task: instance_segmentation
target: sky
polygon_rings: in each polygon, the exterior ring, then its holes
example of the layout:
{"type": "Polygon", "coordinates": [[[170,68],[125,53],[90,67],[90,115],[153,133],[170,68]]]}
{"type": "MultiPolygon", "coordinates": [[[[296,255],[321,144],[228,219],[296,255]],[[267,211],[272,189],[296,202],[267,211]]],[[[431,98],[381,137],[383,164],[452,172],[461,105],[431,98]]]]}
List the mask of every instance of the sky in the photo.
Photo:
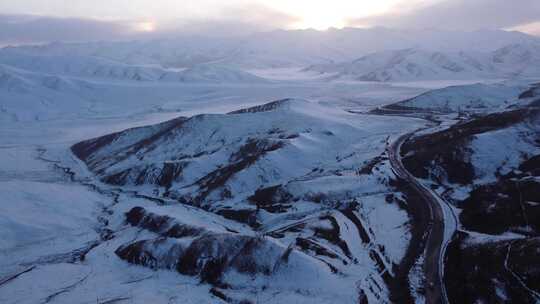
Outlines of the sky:
{"type": "Polygon", "coordinates": [[[242,35],[253,32],[280,29],[302,29],[311,28],[322,30],[330,28],[381,26],[395,28],[431,28],[455,30],[498,29],[518,30],[540,36],[540,0],[346,0],[141,0],[0,0],[0,44],[64,41],[108,40],[142,38],[158,38],[177,34],[242,35]]]}

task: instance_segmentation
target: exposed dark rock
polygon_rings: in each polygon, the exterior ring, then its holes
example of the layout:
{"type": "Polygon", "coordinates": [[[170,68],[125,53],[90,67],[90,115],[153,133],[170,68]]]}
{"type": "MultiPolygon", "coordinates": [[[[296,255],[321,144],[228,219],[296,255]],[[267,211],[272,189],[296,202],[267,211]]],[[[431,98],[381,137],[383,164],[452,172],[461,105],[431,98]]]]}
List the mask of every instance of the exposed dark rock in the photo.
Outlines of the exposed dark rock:
{"type": "Polygon", "coordinates": [[[282,185],[276,185],[278,186],[273,186],[256,190],[254,194],[248,198],[249,201],[256,204],[257,207],[265,210],[272,213],[280,213],[285,212],[290,206],[293,197],[290,193],[286,191],[282,185]]]}
{"type": "Polygon", "coordinates": [[[540,155],[535,155],[537,156],[532,157],[520,164],[519,169],[520,170],[534,176],[540,176],[540,155]]]}
{"type": "Polygon", "coordinates": [[[540,233],[540,182],[529,180],[522,181],[509,179],[503,179],[496,183],[480,186],[471,192],[470,196],[459,205],[464,209],[460,215],[460,222],[468,229],[490,234],[500,234],[518,227],[530,227],[535,233],[540,233]]]}
{"type": "Polygon", "coordinates": [[[450,303],[537,303],[537,299],[530,293],[514,275],[518,276],[530,289],[540,290],[540,256],[538,252],[540,248],[540,238],[514,240],[470,245],[465,244],[466,236],[463,234],[458,234],[455,241],[453,241],[447,252],[447,265],[445,273],[445,281],[450,299],[450,303]]]}
{"type": "Polygon", "coordinates": [[[406,168],[417,177],[426,178],[431,178],[441,181],[445,179],[450,183],[465,184],[471,184],[475,176],[474,168],[470,161],[470,151],[467,146],[470,141],[474,138],[474,135],[505,128],[537,116],[540,112],[539,110],[525,108],[506,112],[492,114],[477,118],[464,123],[460,123],[440,132],[421,136],[414,138],[408,141],[403,145],[402,150],[404,157],[403,162],[406,168]],[[443,170],[437,170],[438,167],[443,170]]]}
{"type": "Polygon", "coordinates": [[[222,275],[230,266],[240,273],[250,274],[259,273],[268,274],[271,268],[275,262],[271,260],[261,260],[254,256],[260,247],[268,247],[267,242],[251,237],[238,235],[216,234],[207,234],[193,241],[187,249],[184,255],[179,259],[177,270],[181,273],[189,275],[200,275],[202,281],[208,282],[214,284],[219,283],[222,275]]]}
{"type": "Polygon", "coordinates": [[[183,224],[176,222],[176,220],[167,216],[150,213],[141,207],[133,207],[126,215],[126,221],[133,226],[140,227],[159,234],[165,237],[180,238],[199,235],[203,233],[204,229],[183,224]]]}
{"type": "Polygon", "coordinates": [[[304,230],[306,225],[305,223],[299,223],[277,230],[273,231],[267,234],[275,238],[282,238],[284,237],[286,233],[298,233],[304,230]]]}
{"type": "Polygon", "coordinates": [[[361,175],[367,175],[371,174],[373,170],[377,165],[378,164],[382,162],[386,158],[382,155],[372,159],[363,165],[363,167],[358,170],[358,174],[361,175]]]}
{"type": "Polygon", "coordinates": [[[210,290],[210,293],[216,297],[224,301],[229,303],[232,300],[228,297],[221,291],[217,288],[216,287],[212,287],[210,290]]]}
{"type": "Polygon", "coordinates": [[[147,127],[134,128],[77,143],[71,147],[72,152],[80,159],[84,161],[91,170],[99,170],[98,168],[103,162],[107,162],[109,160],[102,159],[97,155],[101,149],[108,147],[112,143],[121,138],[126,139],[127,142],[122,147],[122,153],[118,153],[114,161],[118,161],[126,158],[132,155],[142,148],[152,149],[151,144],[161,137],[164,136],[173,129],[181,127],[186,120],[183,116],[169,121],[156,125],[150,129],[147,127]],[[151,134],[146,134],[146,137],[140,138],[136,136],[130,137],[134,133],[142,132],[144,130],[150,130],[151,134]]]}
{"type": "Polygon", "coordinates": [[[257,221],[257,211],[253,209],[219,209],[216,213],[228,219],[247,224],[253,227],[257,227],[259,224],[257,221]]]}
{"type": "Polygon", "coordinates": [[[538,96],[540,93],[540,86],[537,84],[527,90],[521,93],[518,98],[520,99],[524,99],[531,98],[538,96]]]}
{"type": "Polygon", "coordinates": [[[113,174],[107,175],[100,180],[103,182],[109,184],[122,186],[131,183],[138,185],[151,184],[167,188],[170,188],[173,182],[181,179],[183,170],[189,162],[168,162],[153,164],[146,166],[134,166],[130,168],[113,174]]]}
{"type": "Polygon", "coordinates": [[[272,272],[276,263],[280,259],[287,249],[278,247],[265,239],[235,234],[217,233],[208,232],[198,237],[187,245],[171,238],[162,237],[155,239],[138,241],[119,247],[115,253],[121,258],[127,262],[155,269],[174,269],[183,274],[194,276],[199,276],[202,282],[206,282],[218,286],[223,286],[222,277],[224,273],[232,269],[240,273],[251,275],[261,274],[268,275],[272,272]]]}
{"type": "Polygon", "coordinates": [[[266,244],[264,238],[249,238],[238,254],[231,260],[231,265],[239,272],[253,275],[258,274],[270,275],[276,262],[274,261],[270,262],[270,263],[258,260],[267,258],[274,259],[273,254],[268,254],[267,249],[271,253],[272,249],[266,244]]]}
{"type": "Polygon", "coordinates": [[[229,112],[228,114],[234,114],[255,113],[272,111],[280,107],[292,99],[281,99],[283,100],[279,100],[275,101],[262,105],[252,107],[235,111],[229,112]]]}
{"type": "Polygon", "coordinates": [[[186,162],[167,162],[169,163],[164,163],[161,172],[160,176],[158,177],[157,184],[166,188],[170,188],[173,182],[177,180],[181,175],[183,170],[187,164],[186,162]]]}
{"type": "Polygon", "coordinates": [[[326,229],[319,227],[315,228],[314,233],[315,236],[326,240],[329,242],[338,246],[348,258],[352,259],[352,255],[348,247],[347,243],[341,238],[340,229],[339,225],[334,217],[330,216],[324,216],[319,219],[321,220],[330,222],[332,229],[326,229]]]}
{"type": "Polygon", "coordinates": [[[117,132],[93,139],[77,143],[71,147],[72,152],[81,160],[86,161],[90,155],[104,147],[105,147],[111,143],[121,135],[121,132],[117,132]]]}
{"type": "Polygon", "coordinates": [[[337,259],[338,257],[335,253],[331,252],[327,249],[311,240],[303,238],[298,237],[297,239],[296,237],[296,245],[304,251],[307,252],[313,252],[315,255],[320,256],[325,256],[333,259],[337,259]]]}
{"type": "Polygon", "coordinates": [[[284,147],[285,146],[284,142],[278,141],[272,141],[264,139],[258,139],[250,138],[237,152],[231,155],[230,164],[215,170],[198,180],[196,183],[200,188],[202,190],[195,200],[201,202],[212,192],[212,191],[223,186],[232,176],[250,166],[266,154],[284,147]]]}
{"type": "Polygon", "coordinates": [[[540,107],[540,99],[536,99],[538,100],[535,100],[529,103],[529,107],[540,107]]]}
{"type": "Polygon", "coordinates": [[[179,257],[184,254],[184,249],[181,245],[166,238],[160,238],[152,240],[144,240],[121,246],[114,252],[122,259],[130,263],[147,267],[154,269],[175,269],[179,257]]]}

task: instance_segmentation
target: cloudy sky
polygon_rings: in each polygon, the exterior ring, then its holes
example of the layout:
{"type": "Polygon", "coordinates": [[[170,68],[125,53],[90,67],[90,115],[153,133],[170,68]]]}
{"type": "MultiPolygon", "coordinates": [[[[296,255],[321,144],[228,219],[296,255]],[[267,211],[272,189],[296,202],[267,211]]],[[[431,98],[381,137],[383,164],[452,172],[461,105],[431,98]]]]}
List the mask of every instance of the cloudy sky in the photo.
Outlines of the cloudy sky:
{"type": "Polygon", "coordinates": [[[400,28],[431,28],[461,30],[492,29],[515,29],[540,36],[540,0],[340,0],[137,0],[0,0],[0,44],[57,41],[74,41],[141,38],[146,37],[153,38],[181,33],[200,33],[220,35],[233,35],[275,29],[296,29],[313,28],[322,30],[332,27],[342,28],[347,26],[360,27],[382,26],[400,28]]]}

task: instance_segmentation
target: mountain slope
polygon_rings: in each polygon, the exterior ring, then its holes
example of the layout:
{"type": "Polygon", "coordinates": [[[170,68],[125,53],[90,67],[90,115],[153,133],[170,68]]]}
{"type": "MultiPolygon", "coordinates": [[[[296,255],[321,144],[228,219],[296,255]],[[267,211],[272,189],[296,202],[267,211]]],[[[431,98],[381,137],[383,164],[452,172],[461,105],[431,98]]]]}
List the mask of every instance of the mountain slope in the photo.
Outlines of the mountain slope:
{"type": "MultiPolygon", "coordinates": [[[[483,301],[493,302],[504,301],[526,303],[534,303],[539,299],[534,291],[539,289],[538,256],[531,253],[539,250],[540,214],[539,202],[540,198],[539,162],[540,148],[540,110],[534,101],[538,98],[533,88],[519,95],[523,97],[511,109],[495,108],[433,133],[420,135],[405,143],[402,150],[404,164],[410,172],[430,185],[442,197],[454,206],[454,212],[459,221],[459,229],[447,251],[445,279],[450,301],[468,303],[483,301]]],[[[422,104],[428,108],[438,107],[437,102],[428,107],[429,99],[425,99],[422,104]]],[[[449,87],[448,92],[458,89],[449,87]]]]}
{"type": "Polygon", "coordinates": [[[353,79],[363,81],[379,81],[383,82],[392,81],[443,80],[457,80],[488,79],[539,76],[540,48],[540,43],[530,43],[528,44],[517,44],[506,46],[493,52],[476,53],[468,51],[453,52],[429,51],[421,49],[408,49],[379,52],[364,56],[351,62],[316,65],[310,67],[305,70],[326,74],[333,78],[353,79]]]}
{"type": "Polygon", "coordinates": [[[432,52],[414,49],[407,49],[395,51],[386,51],[369,55],[348,63],[332,65],[311,66],[308,70],[323,73],[336,73],[336,77],[349,77],[356,80],[367,81],[403,81],[422,80],[453,79],[471,79],[492,76],[496,71],[494,67],[476,56],[470,55],[463,52],[453,53],[432,52]]]}
{"type": "Polygon", "coordinates": [[[401,262],[411,245],[405,194],[396,188],[388,161],[384,155],[388,135],[397,136],[396,123],[400,130],[414,127],[408,119],[361,116],[325,107],[304,100],[286,99],[225,114],[179,118],[157,125],[127,130],[76,144],[71,148],[73,152],[101,182],[162,200],[167,205],[127,210],[125,217],[128,227],[145,231],[145,235],[120,244],[115,253],[125,261],[147,267],[173,270],[185,275],[196,276],[206,283],[212,284],[224,297],[236,299],[247,289],[287,294],[300,290],[303,298],[318,301],[350,302],[358,299],[387,302],[391,298],[412,298],[411,291],[405,282],[411,266],[401,268],[401,262]],[[182,205],[187,205],[210,212],[222,221],[241,223],[243,228],[216,229],[202,222],[193,222],[182,205]],[[317,276],[318,280],[306,279],[317,276]]]}
{"type": "Polygon", "coordinates": [[[432,51],[455,52],[466,49],[477,52],[490,52],[507,45],[536,42],[540,40],[536,37],[517,32],[490,30],[468,32],[464,31],[420,30],[401,30],[378,27],[369,29],[347,28],[324,31],[306,30],[276,31],[257,33],[244,37],[231,38],[199,37],[193,36],[147,41],[71,43],[57,43],[41,46],[31,46],[12,48],[33,55],[63,56],[64,55],[91,56],[132,65],[152,65],[177,68],[186,68],[205,63],[219,62],[232,65],[237,68],[260,68],[308,66],[314,64],[349,61],[364,55],[382,51],[415,48],[432,51]]]}
{"type": "Polygon", "coordinates": [[[8,49],[0,52],[0,63],[20,69],[47,74],[68,76],[85,78],[136,81],[163,81],[193,83],[237,83],[246,82],[251,83],[260,82],[264,82],[265,80],[252,74],[228,67],[214,64],[210,64],[198,65],[182,71],[173,70],[169,70],[153,66],[137,65],[132,65],[93,56],[83,56],[67,54],[61,55],[39,55],[27,54],[24,52],[8,49]]]}
{"type": "Polygon", "coordinates": [[[13,121],[46,120],[61,117],[66,117],[76,115],[82,109],[90,106],[90,102],[82,96],[92,95],[93,88],[92,85],[84,81],[67,79],[61,76],[47,75],[20,70],[6,65],[0,64],[0,98],[2,101],[0,104],[0,120],[13,121]]]}
{"type": "Polygon", "coordinates": [[[356,155],[351,144],[364,140],[371,130],[358,129],[339,116],[327,119],[322,113],[332,114],[331,110],[305,101],[287,99],[272,103],[262,108],[249,109],[247,113],[234,112],[227,115],[199,115],[186,120],[178,119],[151,128],[137,129],[75,146],[74,150],[80,158],[86,161],[90,169],[101,176],[103,180],[116,184],[129,185],[152,184],[159,186],[166,184],[167,194],[197,204],[223,201],[224,198],[233,198],[240,194],[245,198],[263,184],[270,185],[309,174],[320,162],[342,166],[336,160],[350,154],[356,155]],[[159,179],[162,169],[176,172],[167,183],[159,179]],[[319,142],[324,142],[333,149],[323,148],[319,142]],[[101,147],[103,140],[115,143],[101,147]],[[195,197],[190,193],[199,193],[195,197]]]}
{"type": "Polygon", "coordinates": [[[520,103],[519,96],[526,88],[525,86],[513,85],[501,84],[478,84],[448,87],[441,89],[433,90],[412,98],[384,108],[391,109],[400,109],[437,111],[444,112],[487,112],[494,111],[510,107],[520,103]]]}
{"type": "Polygon", "coordinates": [[[540,44],[534,43],[523,43],[521,44],[512,44],[496,50],[492,55],[492,62],[498,66],[507,74],[524,77],[539,77],[540,55],[540,44]]]}

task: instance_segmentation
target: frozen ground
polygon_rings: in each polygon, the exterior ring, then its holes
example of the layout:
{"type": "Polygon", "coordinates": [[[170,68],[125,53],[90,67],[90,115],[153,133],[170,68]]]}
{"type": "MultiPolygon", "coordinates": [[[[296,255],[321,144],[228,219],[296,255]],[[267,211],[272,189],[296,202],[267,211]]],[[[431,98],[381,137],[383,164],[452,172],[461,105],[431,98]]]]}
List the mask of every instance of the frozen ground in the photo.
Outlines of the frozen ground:
{"type": "MultiPolygon", "coordinates": [[[[416,258],[420,234],[407,205],[410,193],[397,180],[388,159],[388,147],[398,136],[425,126],[426,121],[413,118],[365,114],[370,110],[408,99],[408,106],[434,110],[490,112],[518,105],[521,86],[492,84],[500,78],[521,78],[537,76],[540,51],[537,37],[502,31],[452,32],[428,30],[404,31],[376,28],[317,31],[276,31],[229,39],[186,37],[152,41],[63,43],[35,46],[8,47],[0,49],[0,303],[365,303],[386,303],[397,297],[404,302],[423,302],[423,257],[416,258]],[[230,114],[225,113],[284,99],[288,101],[230,114]],[[70,147],[83,141],[78,152],[70,147]]],[[[532,151],[526,140],[518,139],[523,129],[512,129],[476,137],[470,144],[476,155],[491,162],[474,161],[486,182],[494,178],[493,169],[506,173],[518,164],[515,155],[490,155],[489,150],[517,146],[523,154],[532,151]]],[[[460,119],[456,113],[439,126],[442,131],[460,119]]],[[[474,239],[479,242],[487,235],[479,233],[474,239]]]]}
{"type": "MultiPolygon", "coordinates": [[[[256,234],[251,227],[196,208],[179,205],[160,207],[154,202],[100,183],[89,174],[86,179],[73,181],[60,167],[69,166],[82,177],[86,167],[69,152],[70,146],[81,141],[134,127],[156,124],[180,116],[188,117],[204,113],[220,114],[289,97],[308,99],[318,110],[308,115],[270,116],[264,125],[292,126],[303,136],[295,143],[303,155],[315,155],[305,168],[299,165],[308,162],[297,156],[298,171],[318,165],[330,172],[309,180],[301,180],[305,172],[287,172],[290,183],[286,186],[297,194],[308,197],[315,192],[344,193],[361,201],[361,207],[351,215],[359,220],[361,226],[369,227],[368,242],[360,240],[354,221],[339,212],[324,210],[309,201],[299,203],[298,209],[284,216],[262,215],[263,231],[284,233],[283,239],[269,241],[272,245],[284,250],[295,238],[310,238],[310,233],[325,224],[318,219],[330,214],[335,220],[357,263],[338,268],[340,277],[328,271],[320,271],[320,261],[299,253],[293,256],[290,268],[277,273],[271,285],[261,276],[251,281],[238,274],[227,272],[227,278],[235,288],[227,294],[236,298],[257,298],[257,302],[276,303],[355,303],[359,289],[372,290],[367,296],[370,300],[386,300],[388,296],[383,277],[370,255],[379,255],[387,272],[404,256],[410,237],[407,212],[386,201],[389,190],[387,183],[393,172],[383,164],[371,174],[362,176],[356,174],[357,167],[384,153],[386,142],[424,124],[416,119],[354,115],[343,110],[365,111],[416,96],[429,88],[446,86],[446,82],[400,83],[379,84],[341,81],[330,82],[298,69],[252,70],[251,73],[270,81],[243,83],[207,83],[138,82],[122,79],[109,80],[67,75],[55,77],[45,74],[3,67],[0,78],[0,280],[0,303],[216,303],[222,300],[210,293],[211,285],[199,283],[199,279],[167,270],[155,270],[126,263],[114,253],[117,248],[130,242],[160,237],[156,233],[125,225],[124,213],[138,205],[155,214],[165,214],[194,226],[203,225],[211,232],[228,233],[225,227],[248,236],[256,234]],[[326,127],[348,141],[325,141],[324,136],[303,134],[308,124],[321,133],[326,127]],[[300,232],[286,231],[285,227],[299,223],[298,219],[306,220],[306,229],[300,232]],[[331,159],[347,156],[345,151],[359,154],[339,165],[331,159]],[[326,145],[332,145],[332,155],[323,156],[326,145]],[[108,228],[114,231],[115,238],[107,239],[108,228]],[[298,286],[290,287],[289,281],[299,282],[298,286]],[[352,148],[339,145],[352,142],[352,148]],[[279,121],[284,117],[292,121],[279,121]]],[[[251,123],[248,135],[262,125],[255,123],[262,115],[246,119],[251,123]]],[[[264,173],[265,166],[280,164],[279,155],[259,165],[264,173]]],[[[227,121],[223,130],[235,125],[235,121],[227,121]]],[[[336,245],[320,242],[328,248],[336,249],[336,245]]]]}
{"type": "MultiPolygon", "coordinates": [[[[24,90],[15,90],[11,87],[0,88],[1,106],[4,114],[0,122],[0,189],[2,196],[0,221],[2,245],[0,250],[2,262],[1,270],[0,301],[4,303],[93,303],[125,298],[134,303],[162,302],[175,303],[214,303],[220,300],[209,293],[210,285],[199,284],[197,279],[162,270],[156,271],[136,266],[129,266],[113,253],[118,246],[131,240],[143,237],[136,229],[129,229],[113,240],[104,242],[100,238],[105,210],[114,210],[114,215],[106,218],[115,229],[123,229],[123,212],[136,205],[152,208],[153,202],[121,193],[114,208],[115,196],[108,192],[97,192],[92,188],[70,180],[56,165],[63,165],[70,158],[68,150],[71,145],[79,141],[132,127],[149,125],[179,116],[190,116],[202,113],[223,113],[286,97],[304,97],[330,108],[367,109],[421,93],[424,89],[384,85],[341,83],[328,83],[314,79],[300,79],[293,74],[294,81],[244,85],[236,84],[221,85],[209,84],[190,85],[163,83],[136,83],[124,81],[83,80],[91,89],[75,89],[83,95],[72,99],[69,91],[53,90],[36,81],[24,82],[29,87],[24,90]],[[51,103],[34,107],[31,98],[38,99],[51,93],[51,103]],[[30,99],[30,104],[18,103],[22,95],[30,99]],[[89,247],[93,247],[87,255],[82,254],[89,247]]],[[[382,195],[377,199],[367,200],[362,216],[374,229],[375,242],[388,248],[388,259],[399,261],[407,242],[406,233],[399,227],[407,221],[406,213],[387,205],[387,211],[376,209],[376,202],[385,199],[382,195]],[[404,238],[397,247],[389,241],[388,235],[393,230],[404,238]],[[381,221],[385,212],[402,224],[392,224],[381,221]]],[[[313,303],[313,295],[298,293],[275,285],[272,292],[253,291],[262,299],[276,303],[291,300],[300,303],[313,303]]],[[[361,272],[348,274],[350,281],[338,288],[343,303],[353,302],[358,292],[354,284],[366,275],[361,272]]],[[[336,295],[327,292],[316,295],[319,303],[334,303],[336,295]]],[[[362,116],[346,115],[353,125],[361,123],[362,116]]],[[[374,130],[382,141],[392,132],[374,130]]],[[[235,222],[227,221],[228,227],[239,226],[235,222]]],[[[198,211],[187,210],[188,214],[195,217],[198,211]]],[[[176,214],[180,218],[185,218],[187,214],[176,214]]],[[[349,235],[352,243],[357,235],[349,235]]],[[[375,155],[377,151],[369,151],[368,155],[375,155]]],[[[411,129],[418,123],[411,121],[411,129]]],[[[304,287],[309,290],[319,285],[304,287]]],[[[63,80],[73,83],[69,77],[63,80]]]]}

